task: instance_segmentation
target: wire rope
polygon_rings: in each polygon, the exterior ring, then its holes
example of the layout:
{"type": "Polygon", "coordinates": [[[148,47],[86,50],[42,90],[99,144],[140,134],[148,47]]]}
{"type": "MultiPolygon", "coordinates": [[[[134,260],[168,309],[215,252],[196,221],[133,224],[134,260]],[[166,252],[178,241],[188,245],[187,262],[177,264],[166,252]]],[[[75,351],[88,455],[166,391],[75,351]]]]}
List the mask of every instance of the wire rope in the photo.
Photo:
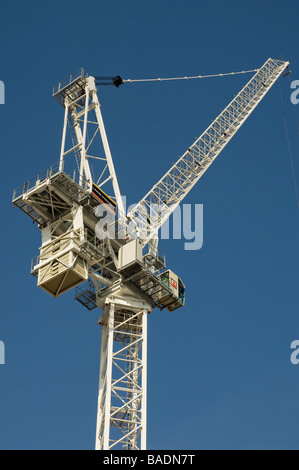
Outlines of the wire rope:
{"type": "Polygon", "coordinates": [[[292,151],[290,142],[290,138],[288,128],[285,109],[283,97],[280,83],[279,81],[280,98],[284,124],[287,142],[290,161],[293,180],[296,197],[298,210],[299,208],[299,200],[298,189],[296,179],[294,164],[292,151]]]}
{"type": "Polygon", "coordinates": [[[259,69],[252,69],[254,70],[249,70],[245,71],[235,72],[216,74],[204,75],[191,76],[177,77],[157,78],[135,79],[123,79],[122,83],[128,83],[149,82],[160,82],[167,81],[188,80],[201,79],[208,78],[223,77],[236,75],[253,73],[258,72],[259,69]]]}

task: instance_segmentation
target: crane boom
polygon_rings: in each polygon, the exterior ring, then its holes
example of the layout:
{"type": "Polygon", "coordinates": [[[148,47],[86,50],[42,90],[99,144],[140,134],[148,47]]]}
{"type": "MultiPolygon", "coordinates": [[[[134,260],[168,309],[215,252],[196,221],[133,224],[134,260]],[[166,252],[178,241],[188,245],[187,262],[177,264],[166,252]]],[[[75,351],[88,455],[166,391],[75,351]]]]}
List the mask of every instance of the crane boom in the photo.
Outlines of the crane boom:
{"type": "Polygon", "coordinates": [[[186,196],[247,119],[289,64],[289,62],[274,60],[270,58],[265,63],[234,99],[208,128],[135,207],[128,215],[129,219],[137,229],[138,236],[142,241],[144,246],[148,244],[152,238],[156,237],[160,228],[186,196]]]}

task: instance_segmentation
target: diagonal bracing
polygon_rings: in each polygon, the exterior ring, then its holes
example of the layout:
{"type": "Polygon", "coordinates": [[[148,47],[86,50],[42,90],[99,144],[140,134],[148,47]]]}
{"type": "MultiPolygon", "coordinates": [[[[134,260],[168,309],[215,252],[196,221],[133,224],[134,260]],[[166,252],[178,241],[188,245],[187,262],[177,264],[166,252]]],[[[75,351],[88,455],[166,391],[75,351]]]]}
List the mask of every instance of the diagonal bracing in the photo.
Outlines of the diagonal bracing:
{"type": "Polygon", "coordinates": [[[104,313],[100,370],[96,448],[99,450],[120,449],[134,450],[145,449],[146,445],[146,339],[147,310],[141,309],[134,310],[121,307],[111,303],[104,313]]]}
{"type": "Polygon", "coordinates": [[[160,228],[197,182],[240,128],[289,64],[288,62],[269,59],[266,63],[260,68],[254,76],[204,133],[194,143],[177,162],[135,207],[128,216],[131,222],[136,225],[139,238],[143,241],[144,246],[148,244],[151,239],[155,237],[160,228]]]}

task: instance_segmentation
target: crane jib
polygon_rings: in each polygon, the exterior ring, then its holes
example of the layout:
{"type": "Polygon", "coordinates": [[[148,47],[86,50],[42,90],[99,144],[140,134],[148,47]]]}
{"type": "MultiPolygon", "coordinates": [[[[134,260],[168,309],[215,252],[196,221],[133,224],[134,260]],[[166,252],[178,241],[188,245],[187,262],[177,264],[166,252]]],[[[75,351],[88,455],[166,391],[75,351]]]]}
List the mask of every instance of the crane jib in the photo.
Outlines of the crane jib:
{"type": "Polygon", "coordinates": [[[106,205],[115,213],[116,213],[117,203],[114,201],[103,191],[94,183],[92,185],[92,194],[97,200],[106,205]]]}
{"type": "Polygon", "coordinates": [[[139,238],[143,240],[144,247],[158,232],[158,231],[210,166],[258,105],[279,77],[288,66],[289,62],[274,60],[270,58],[265,63],[222,112],[204,132],[179,159],[171,168],[154,186],[134,208],[128,215],[132,223],[138,225],[139,238]],[[150,227],[146,216],[145,218],[140,214],[152,213],[150,227]]]}

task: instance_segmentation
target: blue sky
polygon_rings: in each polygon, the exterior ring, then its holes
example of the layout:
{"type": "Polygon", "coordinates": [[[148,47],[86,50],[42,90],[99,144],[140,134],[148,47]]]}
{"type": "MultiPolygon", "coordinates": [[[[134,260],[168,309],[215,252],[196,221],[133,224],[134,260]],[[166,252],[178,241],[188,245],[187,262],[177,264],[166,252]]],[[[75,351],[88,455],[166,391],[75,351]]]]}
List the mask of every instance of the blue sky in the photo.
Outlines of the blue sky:
{"type": "MultiPolygon", "coordinates": [[[[80,67],[85,67],[90,75],[120,75],[125,78],[193,75],[228,72],[260,67],[270,57],[283,57],[291,62],[292,80],[299,80],[298,0],[212,2],[167,0],[144,2],[133,0],[108,2],[92,1],[11,2],[2,0],[0,24],[0,78],[6,85],[6,104],[0,106],[0,120],[3,206],[1,238],[2,252],[0,339],[6,345],[6,366],[0,366],[0,449],[92,449],[94,444],[100,344],[99,311],[88,312],[75,301],[73,291],[55,300],[35,286],[35,279],[30,276],[30,261],[38,252],[41,234],[25,215],[11,205],[12,190],[58,160],[64,110],[51,97],[52,86],[80,67]]],[[[187,287],[186,307],[173,313],[154,311],[149,318],[148,445],[149,449],[298,449],[298,403],[299,367],[290,363],[291,341],[299,339],[298,301],[298,213],[277,83],[186,199],[186,203],[204,205],[204,246],[197,252],[185,252],[183,240],[162,241],[160,247],[167,257],[168,266],[180,275],[187,287]]],[[[205,129],[247,81],[248,76],[202,81],[127,85],[120,88],[106,87],[99,92],[107,132],[122,192],[131,203],[137,202],[205,129]]],[[[294,158],[294,167],[298,179],[298,138],[288,77],[280,80],[294,158]]]]}

